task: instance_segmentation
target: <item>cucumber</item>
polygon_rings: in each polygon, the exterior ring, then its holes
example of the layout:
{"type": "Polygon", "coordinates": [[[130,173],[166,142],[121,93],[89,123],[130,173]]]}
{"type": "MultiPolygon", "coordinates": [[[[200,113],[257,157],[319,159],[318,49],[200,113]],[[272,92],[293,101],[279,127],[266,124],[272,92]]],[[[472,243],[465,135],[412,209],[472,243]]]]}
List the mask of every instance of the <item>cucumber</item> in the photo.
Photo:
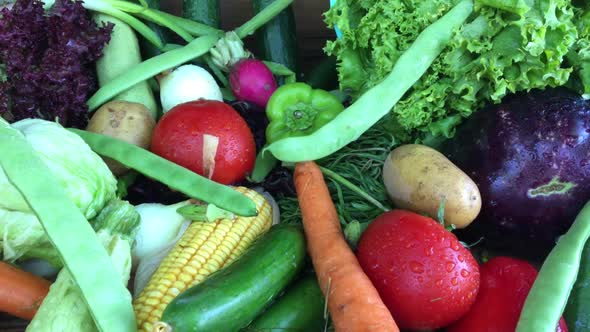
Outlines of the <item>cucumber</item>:
{"type": "Polygon", "coordinates": [[[586,332],[590,331],[590,263],[590,240],[584,246],[581,263],[576,281],[568,298],[568,301],[564,313],[564,317],[570,332],[586,332]]]}
{"type": "MultiPolygon", "coordinates": [[[[139,41],[142,57],[146,59],[156,56],[162,53],[160,49],[144,38],[140,37],[139,41]]],[[[142,20],[145,24],[157,34],[164,44],[166,44],[169,37],[170,32],[165,28],[155,23],[146,20],[142,20]]],[[[149,8],[153,9],[160,10],[160,0],[145,0],[145,2],[149,8]]],[[[135,2],[139,3],[139,0],[135,0],[135,2]]]]}
{"type": "Polygon", "coordinates": [[[221,331],[225,332],[238,331],[245,327],[257,317],[279,294],[294,278],[304,265],[305,251],[305,240],[301,228],[296,226],[279,224],[271,227],[269,231],[249,247],[243,255],[233,263],[225,268],[213,274],[203,282],[192,287],[177,296],[166,308],[162,316],[162,322],[156,323],[165,328],[177,332],[189,332],[194,331],[205,332],[210,331],[214,332],[221,331]]]}
{"type": "Polygon", "coordinates": [[[297,331],[305,332],[310,331],[321,331],[325,328],[324,309],[324,299],[315,275],[310,274],[289,287],[285,294],[281,297],[266,311],[244,330],[251,332],[258,331],[262,332],[297,331]]]}
{"type": "MultiPolygon", "coordinates": [[[[258,58],[269,61],[282,64],[297,74],[298,73],[297,50],[296,25],[292,5],[284,10],[269,22],[260,28],[256,33],[256,39],[257,47],[260,53],[258,58]]],[[[269,5],[275,0],[252,0],[254,14],[257,14],[269,5]]]]}
{"type": "MultiPolygon", "coordinates": [[[[128,69],[138,64],[142,61],[138,40],[132,28],[125,23],[113,17],[99,13],[95,13],[93,19],[99,24],[102,22],[112,22],[114,26],[110,41],[103,49],[103,54],[96,63],[96,70],[99,84],[101,87],[120,75],[124,74],[128,69]]],[[[146,106],[154,118],[157,119],[158,106],[153,93],[147,81],[139,83],[118,95],[112,99],[140,103],[146,106]]]]}
{"type": "Polygon", "coordinates": [[[220,7],[219,0],[183,0],[183,17],[202,23],[215,28],[220,28],[221,24],[220,11],[220,7]]]}

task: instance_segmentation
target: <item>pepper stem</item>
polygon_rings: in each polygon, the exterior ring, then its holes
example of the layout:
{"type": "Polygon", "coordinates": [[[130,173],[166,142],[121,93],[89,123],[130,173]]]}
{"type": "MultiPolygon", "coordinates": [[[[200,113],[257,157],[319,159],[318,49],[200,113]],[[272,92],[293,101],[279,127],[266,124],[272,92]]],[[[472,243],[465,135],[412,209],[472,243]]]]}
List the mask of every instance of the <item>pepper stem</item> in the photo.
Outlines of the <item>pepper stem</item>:
{"type": "Polygon", "coordinates": [[[289,129],[295,131],[303,131],[308,129],[312,127],[317,114],[319,112],[308,104],[301,102],[296,103],[288,106],[286,110],[286,124],[289,129]]]}

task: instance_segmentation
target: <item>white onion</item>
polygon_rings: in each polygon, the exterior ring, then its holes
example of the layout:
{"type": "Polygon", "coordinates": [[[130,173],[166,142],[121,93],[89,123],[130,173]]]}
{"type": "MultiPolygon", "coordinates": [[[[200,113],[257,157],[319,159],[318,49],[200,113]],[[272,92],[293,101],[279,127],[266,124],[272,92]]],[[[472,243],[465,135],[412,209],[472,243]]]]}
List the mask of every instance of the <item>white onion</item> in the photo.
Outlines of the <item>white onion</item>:
{"type": "Polygon", "coordinates": [[[140,225],[136,237],[136,242],[133,251],[133,257],[134,267],[144,259],[160,252],[167,247],[173,242],[186,219],[175,210],[191,203],[188,201],[184,201],[173,205],[166,205],[155,203],[147,203],[141,204],[135,207],[140,216],[140,225]]]}
{"type": "Polygon", "coordinates": [[[201,67],[194,65],[183,65],[164,75],[160,80],[160,95],[163,111],[167,112],[175,106],[182,103],[201,99],[223,101],[222,93],[217,83],[211,74],[201,67]]]}

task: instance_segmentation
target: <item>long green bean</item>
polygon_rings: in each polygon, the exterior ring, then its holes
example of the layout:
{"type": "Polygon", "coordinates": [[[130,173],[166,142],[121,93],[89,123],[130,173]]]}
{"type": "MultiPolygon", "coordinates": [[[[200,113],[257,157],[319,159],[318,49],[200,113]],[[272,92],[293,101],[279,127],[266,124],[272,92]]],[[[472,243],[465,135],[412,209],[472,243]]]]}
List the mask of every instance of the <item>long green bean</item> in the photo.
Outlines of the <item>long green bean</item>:
{"type": "Polygon", "coordinates": [[[51,171],[43,162],[19,131],[12,127],[0,117],[0,165],[14,186],[19,190],[39,219],[48,237],[57,250],[64,264],[79,287],[99,330],[105,332],[126,332],[137,331],[131,296],[129,292],[121,281],[121,277],[114,268],[112,262],[105,249],[99,242],[95,232],[80,211],[68,197],[63,188],[51,175],[51,171]]]}
{"type": "Polygon", "coordinates": [[[274,2],[254,16],[254,17],[235,30],[235,31],[241,40],[248,36],[252,34],[259,28],[271,20],[291,4],[294,0],[275,0],[274,2]]]}
{"type": "Polygon", "coordinates": [[[142,18],[150,21],[157,24],[165,27],[173,31],[177,34],[187,42],[190,42],[195,38],[190,34],[183,28],[177,24],[175,19],[171,19],[167,17],[162,16],[152,9],[150,8],[126,1],[113,0],[109,0],[109,3],[114,7],[125,12],[132,13],[142,18]]]}
{"type": "Polygon", "coordinates": [[[187,19],[186,18],[178,17],[168,13],[156,10],[153,11],[158,14],[168,19],[173,20],[180,26],[185,30],[194,36],[213,35],[217,35],[220,37],[224,35],[224,33],[222,30],[211,27],[204,24],[187,19]]]}
{"type": "Polygon", "coordinates": [[[583,249],[590,236],[590,200],[582,209],[576,218],[573,224],[565,235],[561,236],[556,245],[545,260],[533,285],[527,297],[516,328],[516,332],[554,332],[560,318],[566,306],[569,295],[577,278],[583,249]]]}
{"type": "Polygon", "coordinates": [[[195,39],[184,47],[172,50],[144,61],[130,69],[126,72],[112,80],[99,89],[87,102],[89,110],[94,110],[118,94],[124,91],[138,83],[154,77],[162,72],[175,67],[198,57],[208,52],[218,39],[217,36],[208,35],[195,39]]]}
{"type": "Polygon", "coordinates": [[[342,112],[334,119],[310,135],[297,137],[290,137],[274,142],[264,149],[263,153],[271,152],[277,159],[289,162],[298,162],[308,160],[316,160],[327,156],[331,154],[357,139],[366,131],[388,113],[391,109],[425,72],[447,44],[455,32],[466,20],[473,10],[473,0],[463,0],[441,18],[422,31],[408,50],[403,53],[396,63],[391,73],[380,83],[365,93],[353,104],[342,112]]]}
{"type": "Polygon", "coordinates": [[[156,33],[146,25],[138,19],[129,14],[125,13],[125,12],[113,7],[106,2],[101,0],[84,0],[83,6],[87,9],[109,15],[118,19],[124,22],[130,26],[147,40],[155,46],[160,49],[163,47],[162,41],[156,33]]]}
{"type": "Polygon", "coordinates": [[[242,216],[253,216],[257,214],[256,206],[252,200],[227,186],[212,181],[176,164],[139,147],[111,137],[76,129],[69,129],[77,134],[98,154],[115,160],[149,177],[157,180],[193,198],[201,200],[242,216]]]}

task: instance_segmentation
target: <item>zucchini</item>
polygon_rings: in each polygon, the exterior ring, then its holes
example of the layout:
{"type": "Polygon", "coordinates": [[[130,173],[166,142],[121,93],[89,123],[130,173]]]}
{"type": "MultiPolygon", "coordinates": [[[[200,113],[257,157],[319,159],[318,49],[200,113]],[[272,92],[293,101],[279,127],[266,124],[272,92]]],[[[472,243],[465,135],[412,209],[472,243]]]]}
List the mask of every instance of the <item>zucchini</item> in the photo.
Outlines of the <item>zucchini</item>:
{"type": "MultiPolygon", "coordinates": [[[[152,43],[140,36],[139,40],[142,56],[144,59],[148,59],[152,57],[156,56],[162,53],[162,51],[152,43]]],[[[153,22],[142,20],[147,26],[155,32],[158,37],[162,40],[163,44],[166,44],[170,38],[169,34],[172,33],[164,27],[153,22]]],[[[148,7],[152,9],[160,10],[160,0],[144,0],[148,7]]],[[[134,1],[140,3],[142,3],[138,0],[134,1]]]]}
{"type": "MultiPolygon", "coordinates": [[[[297,51],[296,26],[292,5],[291,5],[262,27],[256,33],[256,39],[257,47],[260,53],[259,58],[284,65],[297,74],[298,72],[297,51]]],[[[252,0],[254,14],[257,14],[275,1],[273,0],[252,0]]]]}
{"type": "Polygon", "coordinates": [[[253,322],[244,331],[254,332],[255,331],[263,332],[296,331],[304,332],[311,331],[321,331],[325,329],[324,308],[324,298],[320,289],[315,275],[310,274],[289,287],[285,294],[280,298],[266,311],[253,322]]]}
{"type": "MultiPolygon", "coordinates": [[[[113,17],[100,13],[95,13],[93,19],[99,24],[102,22],[112,22],[114,26],[109,43],[103,48],[103,54],[96,63],[96,70],[99,84],[101,88],[114,79],[125,73],[129,69],[142,62],[138,39],[135,33],[131,27],[125,23],[113,17]]],[[[143,81],[115,96],[112,100],[119,100],[131,102],[140,103],[147,107],[154,118],[157,119],[158,106],[152,90],[147,81],[143,81]]]]}
{"type": "Polygon", "coordinates": [[[155,324],[164,331],[186,332],[197,331],[201,332],[212,331],[221,331],[225,332],[238,331],[245,327],[257,317],[279,294],[294,278],[304,265],[305,251],[305,240],[301,228],[296,226],[279,224],[274,226],[247,249],[245,253],[233,263],[225,268],[213,274],[203,282],[188,289],[177,296],[166,308],[162,316],[162,321],[155,324]]]}
{"type": "Polygon", "coordinates": [[[220,28],[221,24],[220,11],[220,7],[219,0],[183,0],[183,17],[197,22],[202,23],[214,28],[220,28]]]}
{"type": "Polygon", "coordinates": [[[574,332],[586,332],[590,331],[590,276],[590,240],[585,245],[582,254],[581,264],[576,281],[571,291],[564,313],[564,317],[566,321],[569,331],[574,332]]]}

